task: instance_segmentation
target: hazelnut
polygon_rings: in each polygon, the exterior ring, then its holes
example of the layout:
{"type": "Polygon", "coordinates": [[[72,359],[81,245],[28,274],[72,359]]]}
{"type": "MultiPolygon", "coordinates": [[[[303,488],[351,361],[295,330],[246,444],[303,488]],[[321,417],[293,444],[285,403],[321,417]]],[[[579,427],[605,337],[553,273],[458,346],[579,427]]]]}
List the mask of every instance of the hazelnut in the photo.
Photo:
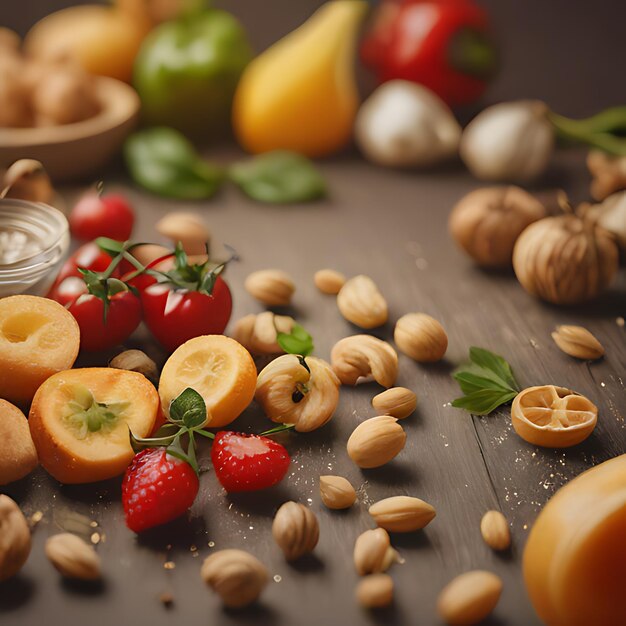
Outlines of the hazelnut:
{"type": "Polygon", "coordinates": [[[388,320],[388,305],[372,279],[364,275],[359,275],[347,281],[341,288],[337,296],[337,305],[344,318],[350,322],[364,329],[371,329],[382,325],[388,320]]]}
{"type": "Polygon", "coordinates": [[[205,583],[215,591],[221,598],[225,606],[232,608],[241,608],[255,602],[267,584],[269,577],[268,571],[260,561],[247,552],[235,549],[227,549],[215,552],[204,561],[201,571],[201,576],[205,583]]]}
{"type": "Polygon", "coordinates": [[[410,390],[403,387],[393,387],[375,396],[372,400],[372,406],[381,415],[389,415],[400,419],[404,419],[414,412],[417,405],[417,397],[415,393],[410,390]]]}
{"type": "Polygon", "coordinates": [[[406,440],[406,434],[395,417],[387,416],[379,416],[366,420],[357,426],[349,438],[347,444],[347,452],[351,459],[361,468],[373,468],[381,466],[392,460],[404,448],[406,440]]]}
{"type": "Polygon", "coordinates": [[[518,237],[527,226],[545,216],[545,210],[542,204],[533,196],[519,187],[491,187],[474,190],[461,199],[454,208],[449,219],[449,230],[456,243],[482,267],[505,268],[511,266],[514,245],[518,237]]]}
{"type": "Polygon", "coordinates": [[[31,536],[27,521],[17,504],[10,497],[0,493],[0,582],[7,580],[16,574],[22,567],[30,554],[31,546],[31,536]]]}
{"type": "Polygon", "coordinates": [[[440,323],[431,316],[421,313],[410,313],[403,316],[397,321],[394,332],[394,340],[399,349],[408,356],[419,362],[433,362],[441,360],[447,351],[448,339],[445,331],[440,323]]]}
{"type": "Polygon", "coordinates": [[[48,539],[45,546],[46,555],[55,568],[65,577],[82,580],[98,580],[101,575],[100,559],[92,546],[76,535],[69,533],[63,533],[52,536],[48,539]]]}
{"type": "Polygon", "coordinates": [[[323,269],[316,272],[314,276],[314,282],[317,288],[323,293],[331,295],[337,295],[347,280],[345,276],[339,272],[331,269],[323,269]]]}
{"type": "Polygon", "coordinates": [[[286,306],[290,304],[292,296],[295,291],[295,285],[292,279],[286,272],[275,269],[269,269],[265,270],[260,270],[252,273],[246,278],[244,286],[248,293],[260,302],[268,306],[286,306]]]}
{"type": "Polygon", "coordinates": [[[355,543],[353,557],[356,570],[359,575],[364,575],[386,571],[394,562],[398,560],[398,554],[396,550],[391,547],[389,535],[387,531],[381,528],[370,530],[364,532],[357,538],[355,543]]]}
{"type": "Polygon", "coordinates": [[[272,533],[276,542],[283,552],[287,561],[292,561],[312,552],[317,544],[319,537],[319,526],[317,518],[311,510],[303,505],[295,502],[290,501],[283,504],[276,513],[272,526],[272,533]]]}
{"type": "Polygon", "coordinates": [[[357,497],[355,489],[348,480],[340,476],[335,476],[330,475],[326,476],[320,476],[319,481],[320,494],[323,502],[329,509],[345,509],[351,507],[355,502],[357,497]]]}

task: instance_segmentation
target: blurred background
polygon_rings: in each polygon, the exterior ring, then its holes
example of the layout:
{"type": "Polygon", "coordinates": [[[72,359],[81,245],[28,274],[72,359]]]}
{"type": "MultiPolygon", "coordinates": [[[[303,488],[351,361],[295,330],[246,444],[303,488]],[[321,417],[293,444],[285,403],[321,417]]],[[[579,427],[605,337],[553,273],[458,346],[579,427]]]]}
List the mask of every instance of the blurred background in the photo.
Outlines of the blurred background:
{"type": "MultiPolygon", "coordinates": [[[[501,70],[485,95],[485,102],[522,98],[541,98],[554,110],[570,116],[587,116],[604,107],[619,104],[626,100],[626,84],[623,79],[621,67],[626,55],[624,28],[626,21],[626,2],[622,0],[477,0],[477,4],[485,8],[491,17],[501,56],[501,70]]],[[[214,5],[233,12],[246,28],[257,53],[306,20],[323,0],[215,0],[214,5]]],[[[0,25],[7,26],[24,35],[37,20],[58,9],[85,3],[74,0],[3,0],[0,4],[0,25]]],[[[364,78],[361,83],[369,86],[364,78]]]]}

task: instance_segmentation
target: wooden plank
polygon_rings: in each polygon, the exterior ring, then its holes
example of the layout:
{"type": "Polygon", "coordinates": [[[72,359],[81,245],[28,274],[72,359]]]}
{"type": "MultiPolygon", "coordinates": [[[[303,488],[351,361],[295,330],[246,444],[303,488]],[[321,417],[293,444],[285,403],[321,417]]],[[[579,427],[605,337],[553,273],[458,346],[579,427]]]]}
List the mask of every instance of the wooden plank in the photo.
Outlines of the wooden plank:
{"type": "MultiPolygon", "coordinates": [[[[625,451],[624,401],[625,333],[614,321],[623,308],[623,282],[601,303],[582,309],[551,308],[528,297],[511,275],[491,275],[477,270],[454,248],[446,233],[447,213],[455,201],[477,183],[455,169],[431,174],[387,172],[348,157],[323,165],[333,193],[330,201],[301,207],[264,207],[245,200],[231,188],[213,202],[190,206],[148,196],[118,183],[139,209],[139,239],[154,238],[153,225],[160,215],[174,208],[198,210],[209,221],[217,239],[235,246],[243,259],[227,271],[235,299],[234,319],[261,308],[240,287],[251,270],[267,267],[287,268],[299,284],[292,312],[315,337],[316,354],[326,359],[335,340],[358,331],[340,318],[333,298],[320,295],[312,284],[312,273],[323,266],[335,267],[350,275],[366,272],[378,282],[389,301],[393,319],[410,310],[424,311],[440,319],[448,331],[451,346],[444,362],[431,366],[419,366],[402,355],[399,383],[414,389],[419,395],[419,411],[403,422],[408,435],[407,446],[396,461],[378,470],[359,471],[345,455],[345,441],[357,423],[374,414],[369,401],[379,388],[371,384],[343,390],[340,407],[331,424],[309,435],[288,434],[281,436],[293,455],[292,471],[282,485],[265,493],[227,496],[218,486],[204,449],[201,493],[189,519],[137,538],[124,527],[117,481],[82,487],[59,486],[42,471],[7,489],[29,513],[42,510],[45,518],[35,530],[33,553],[21,576],[0,588],[0,614],[5,625],[33,623],[44,615],[63,614],[65,622],[167,624],[174,618],[182,623],[267,624],[369,623],[372,619],[357,607],[352,596],[357,579],[352,563],[352,547],[357,534],[372,526],[366,506],[392,494],[415,494],[436,506],[439,515],[424,532],[392,539],[405,561],[391,570],[398,589],[394,607],[377,616],[379,623],[434,624],[436,593],[453,575],[474,567],[491,569],[503,577],[505,590],[493,622],[520,626],[538,623],[524,593],[519,563],[528,525],[555,489],[583,469],[625,451]],[[451,369],[466,358],[469,345],[481,345],[503,354],[511,362],[522,385],[551,382],[570,386],[592,398],[600,406],[600,423],[589,442],[566,452],[534,449],[518,439],[511,428],[508,408],[486,418],[473,418],[447,404],[459,391],[450,376],[451,369]],[[57,531],[53,518],[69,508],[98,521],[107,539],[100,545],[106,579],[102,588],[88,589],[59,582],[42,554],[45,537],[57,531]],[[279,582],[271,582],[260,608],[225,613],[199,580],[200,562],[214,549],[239,546],[258,555],[279,582]],[[271,540],[270,527],[274,510],[288,498],[308,503],[319,516],[322,530],[316,557],[288,566],[271,540]],[[608,348],[605,360],[590,365],[567,358],[553,345],[548,332],[557,324],[566,322],[586,324],[608,348]],[[317,477],[325,472],[346,475],[359,489],[360,503],[348,512],[325,511],[319,500],[317,477]],[[481,542],[478,525],[483,511],[500,507],[512,523],[514,545],[510,554],[496,556],[481,542]],[[171,591],[176,601],[170,613],[159,604],[158,594],[171,591]],[[175,569],[164,569],[165,561],[175,562],[175,569]]],[[[262,429],[267,422],[255,405],[243,415],[236,428],[262,429]]],[[[574,161],[575,194],[582,194],[585,178],[579,156],[574,161]]],[[[162,363],[164,354],[142,333],[137,341],[162,363]]],[[[106,363],[101,356],[80,359],[82,364],[106,363]]],[[[374,334],[390,339],[391,324],[374,334]]]]}

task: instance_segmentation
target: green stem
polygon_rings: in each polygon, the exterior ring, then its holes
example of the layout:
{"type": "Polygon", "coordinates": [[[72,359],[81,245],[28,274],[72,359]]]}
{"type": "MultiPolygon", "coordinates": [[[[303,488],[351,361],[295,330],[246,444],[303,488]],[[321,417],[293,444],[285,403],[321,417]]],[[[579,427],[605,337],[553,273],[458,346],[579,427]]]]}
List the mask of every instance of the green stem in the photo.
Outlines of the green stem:
{"type": "Polygon", "coordinates": [[[286,431],[291,430],[295,428],[295,424],[281,424],[281,425],[260,433],[259,437],[260,436],[268,436],[280,433],[286,431]]]}
{"type": "Polygon", "coordinates": [[[618,124],[626,124],[626,108],[615,108],[603,112],[592,118],[584,120],[575,120],[550,112],[549,118],[560,137],[589,145],[614,155],[626,156],[626,139],[608,132],[609,125],[614,129],[619,128],[618,124]],[[605,127],[606,131],[597,130],[605,127]],[[624,119],[619,118],[624,114],[624,119]]]}

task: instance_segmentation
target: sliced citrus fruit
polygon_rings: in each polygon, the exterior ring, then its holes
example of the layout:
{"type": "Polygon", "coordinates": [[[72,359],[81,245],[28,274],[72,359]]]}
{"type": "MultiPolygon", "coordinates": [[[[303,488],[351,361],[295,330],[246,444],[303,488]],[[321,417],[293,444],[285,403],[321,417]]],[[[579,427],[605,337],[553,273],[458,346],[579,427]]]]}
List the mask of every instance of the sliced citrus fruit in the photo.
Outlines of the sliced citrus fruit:
{"type": "Polygon", "coordinates": [[[160,406],[156,389],[143,375],[135,372],[110,368],[86,368],[60,372],[47,379],[37,391],[33,400],[29,417],[30,429],[41,464],[55,479],[68,484],[93,482],[114,477],[124,472],[134,454],[130,444],[129,429],[137,436],[146,438],[151,432],[160,406]]]}
{"type": "Polygon", "coordinates": [[[250,354],[243,346],[233,339],[222,335],[206,335],[191,339],[182,345],[172,354],[163,367],[159,383],[159,393],[164,413],[168,416],[170,403],[186,388],[191,387],[199,393],[205,401],[209,418],[208,427],[221,427],[235,420],[251,402],[255,393],[256,381],[256,367],[250,354]]]}
{"type": "Polygon", "coordinates": [[[39,386],[49,377],[57,372],[71,368],[78,354],[80,342],[80,334],[78,325],[73,316],[60,304],[50,299],[27,295],[18,295],[0,299],[0,397],[19,404],[25,404],[31,400],[39,386]]]}
{"type": "Polygon", "coordinates": [[[598,410],[596,406],[585,397],[569,389],[550,385],[527,388],[518,394],[513,401],[511,410],[512,424],[518,435],[531,444],[546,447],[569,447],[584,441],[596,427],[598,410]]]}

